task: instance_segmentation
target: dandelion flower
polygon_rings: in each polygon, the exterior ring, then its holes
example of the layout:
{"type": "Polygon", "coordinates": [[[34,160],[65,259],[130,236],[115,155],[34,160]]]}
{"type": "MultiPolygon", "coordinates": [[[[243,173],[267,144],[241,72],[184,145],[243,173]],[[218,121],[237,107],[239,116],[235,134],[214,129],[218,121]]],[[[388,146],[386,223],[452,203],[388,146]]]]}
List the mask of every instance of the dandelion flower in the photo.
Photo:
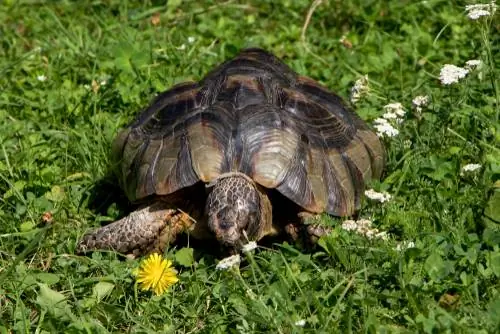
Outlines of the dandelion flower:
{"type": "Polygon", "coordinates": [[[468,164],[462,167],[462,172],[472,172],[477,170],[481,168],[483,166],[480,164],[476,164],[472,163],[474,164],[468,164]]]}
{"type": "Polygon", "coordinates": [[[392,197],[389,193],[385,192],[378,192],[372,189],[370,189],[365,191],[365,196],[372,200],[378,201],[382,203],[389,201],[392,197]]]}
{"type": "Polygon", "coordinates": [[[467,5],[465,8],[468,17],[472,20],[476,20],[484,16],[492,16],[496,11],[497,7],[495,1],[490,2],[492,3],[486,4],[479,4],[467,5]]]}
{"type": "Polygon", "coordinates": [[[451,84],[456,83],[461,79],[465,77],[469,72],[469,70],[453,65],[449,64],[445,64],[447,65],[444,65],[440,72],[440,74],[439,78],[442,84],[446,85],[450,85],[451,84]]]}
{"type": "Polygon", "coordinates": [[[240,261],[241,262],[240,256],[241,255],[237,254],[225,258],[220,261],[216,266],[216,270],[226,270],[233,267],[234,266],[239,265],[240,261]]]}
{"type": "Polygon", "coordinates": [[[354,86],[351,88],[350,101],[354,104],[359,101],[359,99],[369,91],[369,86],[368,75],[366,75],[360,78],[361,79],[356,80],[354,86]]]}
{"type": "Polygon", "coordinates": [[[142,290],[153,290],[156,295],[162,295],[167,289],[178,281],[176,270],[172,268],[172,262],[163,258],[158,253],[153,253],[146,259],[142,261],[139,267],[133,272],[137,278],[137,281],[140,285],[142,290]]]}
{"type": "Polygon", "coordinates": [[[257,248],[257,243],[254,241],[250,241],[242,247],[242,252],[245,253],[249,252],[257,248]]]}
{"type": "Polygon", "coordinates": [[[47,77],[44,75],[38,75],[37,78],[38,81],[43,82],[47,80],[47,77]]]}

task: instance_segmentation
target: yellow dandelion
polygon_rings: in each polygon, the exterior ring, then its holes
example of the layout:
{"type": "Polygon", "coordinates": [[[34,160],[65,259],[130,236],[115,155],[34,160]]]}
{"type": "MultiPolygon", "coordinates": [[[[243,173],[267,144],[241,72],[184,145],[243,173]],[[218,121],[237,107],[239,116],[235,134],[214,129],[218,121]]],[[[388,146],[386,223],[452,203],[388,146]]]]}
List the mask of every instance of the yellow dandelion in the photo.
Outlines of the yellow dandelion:
{"type": "Polygon", "coordinates": [[[142,290],[153,290],[156,295],[162,295],[167,289],[178,281],[177,272],[172,266],[172,262],[163,258],[158,253],[152,253],[149,257],[142,261],[139,267],[132,273],[136,276],[136,280],[142,290]]]}

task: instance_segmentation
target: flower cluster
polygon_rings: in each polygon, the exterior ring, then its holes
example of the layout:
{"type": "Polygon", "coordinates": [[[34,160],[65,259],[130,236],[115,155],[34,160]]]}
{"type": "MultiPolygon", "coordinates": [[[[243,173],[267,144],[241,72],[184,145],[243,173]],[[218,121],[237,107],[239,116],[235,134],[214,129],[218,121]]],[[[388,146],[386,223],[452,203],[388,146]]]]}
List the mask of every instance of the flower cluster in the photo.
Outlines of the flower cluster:
{"type": "Polygon", "coordinates": [[[239,265],[241,261],[240,255],[238,254],[223,258],[216,266],[216,270],[226,270],[239,265]]]}
{"type": "Polygon", "coordinates": [[[351,89],[350,100],[353,104],[357,103],[362,96],[367,94],[369,91],[369,84],[368,75],[364,75],[364,76],[355,81],[354,85],[351,89]]]}
{"type": "Polygon", "coordinates": [[[486,17],[491,16],[496,12],[497,6],[494,0],[488,4],[477,4],[467,5],[465,8],[468,17],[472,20],[476,20],[482,17],[486,17]]]}
{"type": "Polygon", "coordinates": [[[399,123],[403,122],[402,121],[402,117],[404,117],[405,113],[406,113],[401,103],[397,102],[398,103],[392,103],[388,104],[383,107],[385,111],[383,118],[387,119],[391,119],[395,120],[399,123]]]}
{"type": "Polygon", "coordinates": [[[343,222],[341,226],[343,230],[349,231],[353,231],[370,239],[376,238],[378,239],[387,240],[388,236],[387,232],[381,232],[376,228],[372,227],[372,222],[366,219],[356,220],[347,220],[343,222]]]}
{"type": "Polygon", "coordinates": [[[419,113],[421,112],[423,108],[427,106],[429,103],[429,97],[427,96],[416,96],[412,101],[412,105],[415,110],[419,113]]]}
{"type": "Polygon", "coordinates": [[[395,128],[394,124],[399,124],[401,123],[406,112],[405,111],[401,103],[391,103],[384,106],[385,113],[381,117],[374,120],[374,126],[379,137],[393,137],[399,134],[399,130],[395,128]]]}
{"type": "Polygon", "coordinates": [[[402,242],[397,244],[396,248],[394,248],[398,251],[402,251],[411,248],[415,248],[415,243],[412,241],[404,241],[402,242]]]}
{"type": "Polygon", "coordinates": [[[385,192],[380,193],[372,189],[370,189],[365,191],[365,196],[370,199],[373,200],[378,201],[382,203],[389,201],[392,197],[389,193],[385,192]]]}
{"type": "Polygon", "coordinates": [[[251,241],[244,245],[243,244],[242,251],[243,253],[247,253],[252,251],[253,250],[257,248],[257,243],[255,241],[251,241]]]}
{"type": "Polygon", "coordinates": [[[465,66],[461,67],[454,65],[449,64],[445,64],[440,71],[439,79],[443,85],[450,85],[456,83],[461,79],[465,78],[471,71],[478,69],[482,66],[481,60],[473,59],[474,60],[469,60],[465,62],[465,66]]]}
{"type": "Polygon", "coordinates": [[[384,118],[377,118],[374,122],[374,126],[376,130],[379,137],[385,137],[383,136],[389,137],[393,137],[398,135],[399,134],[399,130],[395,128],[392,124],[390,124],[388,120],[384,118]]]}
{"type": "Polygon", "coordinates": [[[466,69],[471,70],[481,67],[482,63],[481,60],[473,59],[475,60],[470,60],[466,61],[465,66],[466,69]]]}
{"type": "Polygon", "coordinates": [[[466,173],[471,172],[473,172],[481,168],[482,166],[483,165],[479,164],[471,163],[473,164],[468,164],[463,166],[460,174],[463,175],[466,173]]]}
{"type": "Polygon", "coordinates": [[[440,73],[439,78],[442,84],[446,85],[450,85],[451,84],[456,83],[461,79],[466,77],[469,72],[469,70],[465,68],[460,67],[450,64],[445,64],[441,70],[440,73]]]}

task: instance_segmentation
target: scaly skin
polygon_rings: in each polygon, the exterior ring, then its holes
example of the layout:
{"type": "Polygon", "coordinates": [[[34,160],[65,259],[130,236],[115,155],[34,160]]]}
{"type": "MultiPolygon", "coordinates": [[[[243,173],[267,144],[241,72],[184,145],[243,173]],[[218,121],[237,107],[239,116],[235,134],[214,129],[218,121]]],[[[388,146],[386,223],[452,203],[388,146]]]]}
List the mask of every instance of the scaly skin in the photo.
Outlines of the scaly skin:
{"type": "Polygon", "coordinates": [[[88,251],[99,250],[111,250],[134,257],[157,251],[161,252],[170,243],[174,241],[179,233],[189,230],[194,222],[186,214],[178,210],[174,209],[166,202],[158,201],[150,205],[141,208],[131,213],[127,216],[117,221],[89,233],[84,236],[77,246],[77,253],[84,253],[88,251]]]}

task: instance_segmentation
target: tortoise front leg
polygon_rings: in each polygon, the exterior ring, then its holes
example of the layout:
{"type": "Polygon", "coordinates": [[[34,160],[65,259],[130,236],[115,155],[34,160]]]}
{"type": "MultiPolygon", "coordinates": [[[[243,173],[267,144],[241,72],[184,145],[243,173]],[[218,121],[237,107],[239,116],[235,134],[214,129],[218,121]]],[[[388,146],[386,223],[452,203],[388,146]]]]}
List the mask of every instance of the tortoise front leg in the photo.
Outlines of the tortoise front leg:
{"type": "Polygon", "coordinates": [[[317,214],[313,214],[308,212],[301,212],[297,215],[299,222],[290,223],[285,226],[285,231],[288,235],[293,241],[305,242],[307,244],[315,244],[319,238],[332,232],[334,228],[317,223],[314,223],[314,220],[320,220],[321,215],[317,214]]]}
{"type": "Polygon", "coordinates": [[[162,201],[158,201],[150,205],[140,208],[121,219],[103,227],[90,232],[83,237],[78,244],[76,249],[77,253],[83,253],[96,250],[112,250],[124,254],[135,257],[157,251],[162,252],[167,245],[175,241],[179,233],[189,230],[194,221],[188,215],[177,209],[172,209],[172,206],[162,201]]]}

